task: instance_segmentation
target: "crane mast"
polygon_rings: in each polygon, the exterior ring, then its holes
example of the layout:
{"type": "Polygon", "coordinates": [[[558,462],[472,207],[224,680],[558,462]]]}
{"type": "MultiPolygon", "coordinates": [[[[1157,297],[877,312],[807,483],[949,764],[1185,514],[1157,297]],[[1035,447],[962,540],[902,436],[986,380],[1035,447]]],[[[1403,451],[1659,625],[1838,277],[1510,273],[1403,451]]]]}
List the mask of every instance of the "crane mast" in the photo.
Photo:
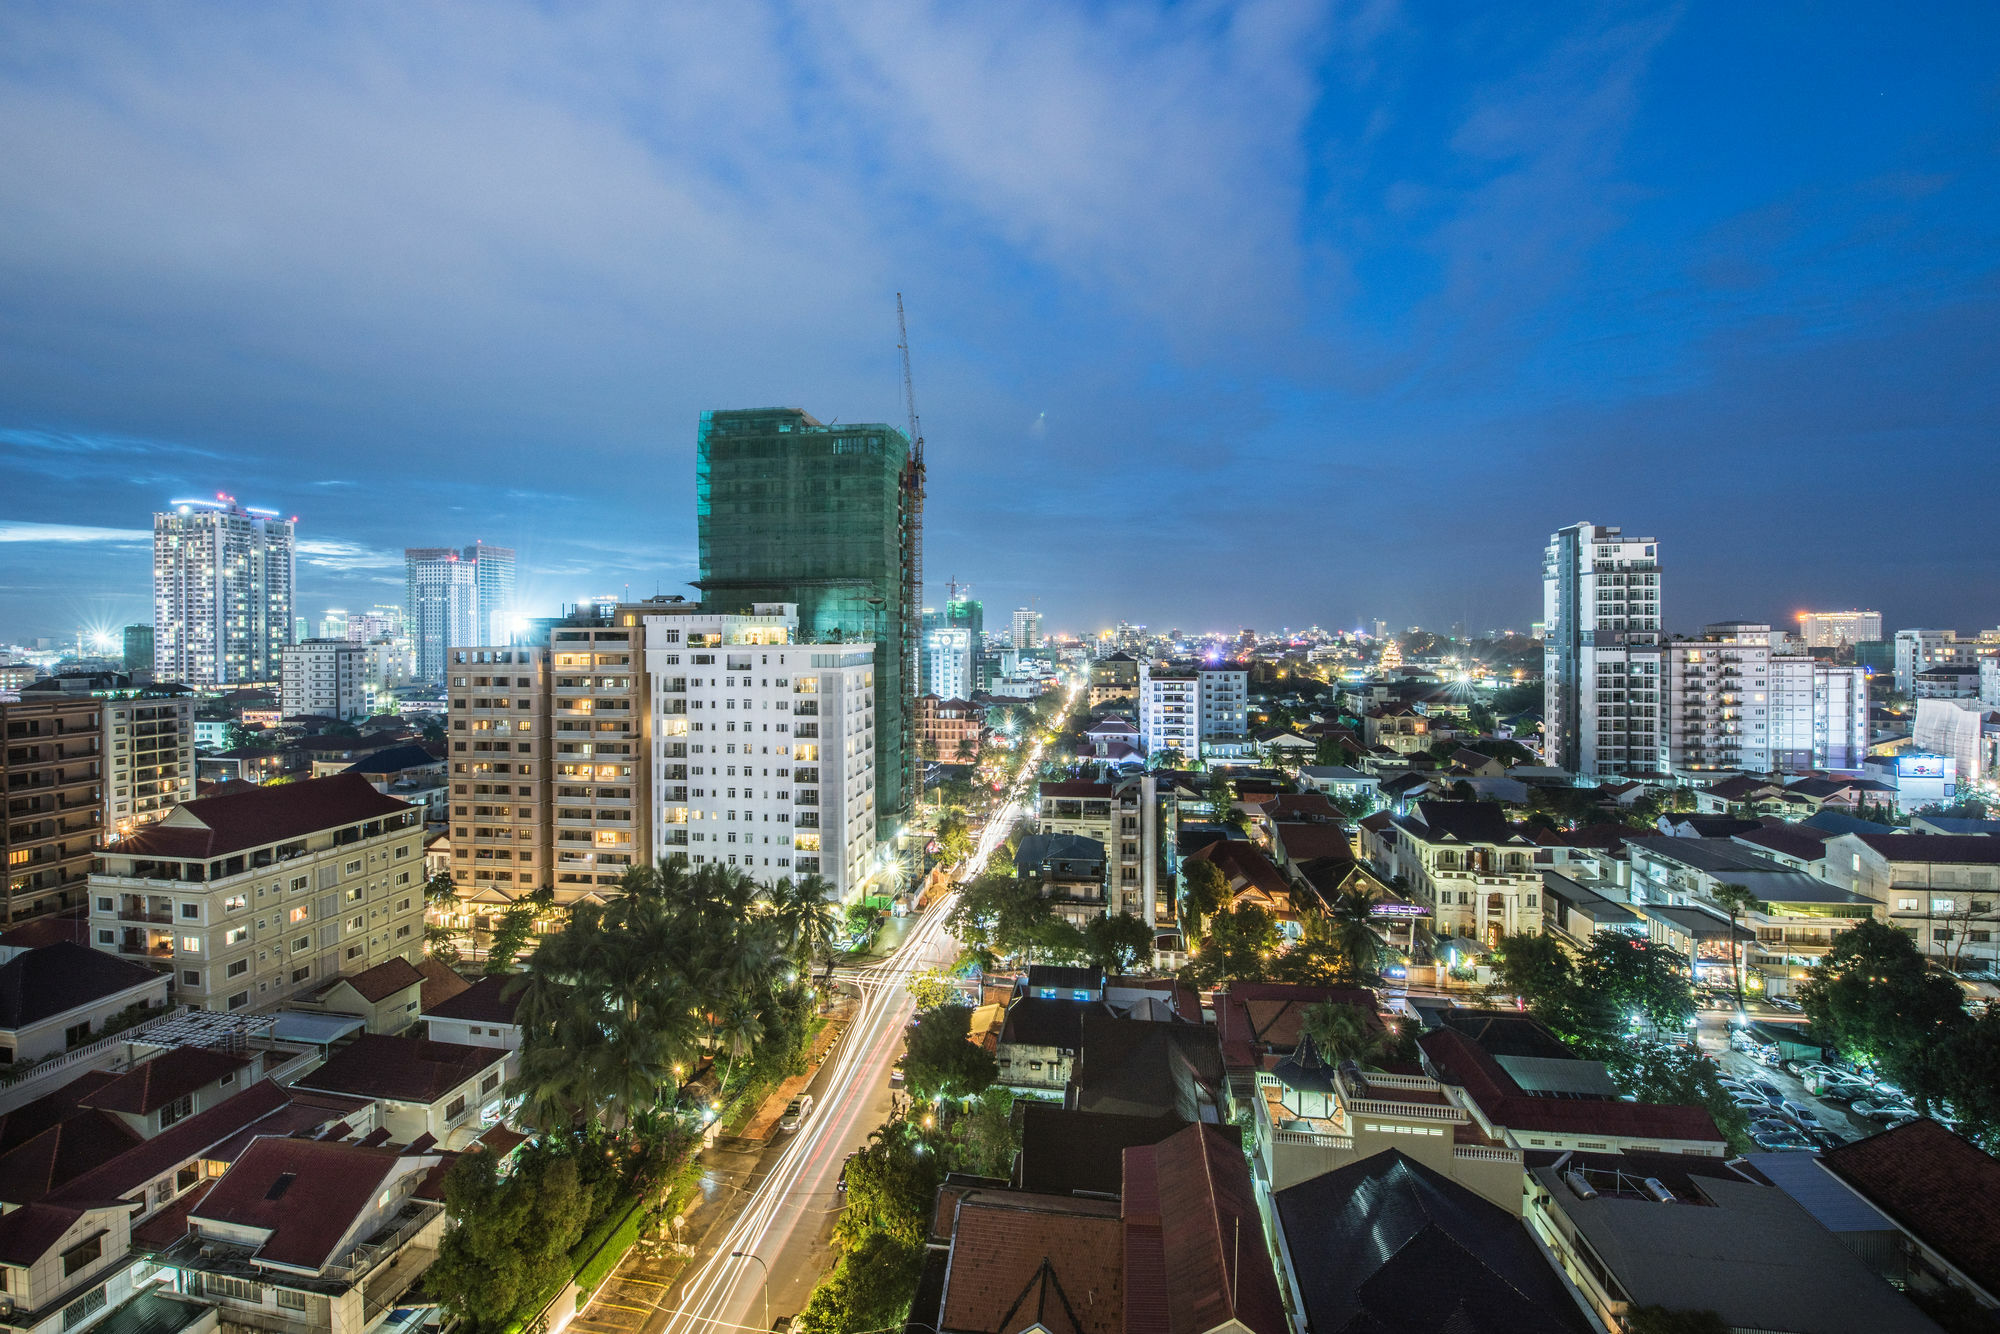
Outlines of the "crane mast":
{"type": "Polygon", "coordinates": [[[904,810],[913,810],[918,789],[912,720],[915,699],[920,692],[920,650],[923,574],[923,514],[926,476],[924,441],[915,400],[903,296],[898,291],[896,301],[903,390],[909,419],[910,456],[901,478],[904,493],[903,590],[904,617],[902,651],[906,697],[903,713],[903,784],[904,810]]]}

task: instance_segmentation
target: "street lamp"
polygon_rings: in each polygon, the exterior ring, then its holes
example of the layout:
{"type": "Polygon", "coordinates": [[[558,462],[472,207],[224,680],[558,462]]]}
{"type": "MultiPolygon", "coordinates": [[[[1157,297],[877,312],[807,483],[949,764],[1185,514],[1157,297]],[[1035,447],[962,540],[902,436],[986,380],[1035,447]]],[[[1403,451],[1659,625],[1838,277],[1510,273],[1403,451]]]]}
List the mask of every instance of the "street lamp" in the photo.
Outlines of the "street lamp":
{"type": "Polygon", "coordinates": [[[769,1306],[769,1267],[758,1257],[746,1251],[738,1250],[730,1252],[732,1257],[753,1261],[758,1263],[763,1274],[762,1284],[764,1312],[764,1328],[769,1329],[771,1325],[769,1306]]]}

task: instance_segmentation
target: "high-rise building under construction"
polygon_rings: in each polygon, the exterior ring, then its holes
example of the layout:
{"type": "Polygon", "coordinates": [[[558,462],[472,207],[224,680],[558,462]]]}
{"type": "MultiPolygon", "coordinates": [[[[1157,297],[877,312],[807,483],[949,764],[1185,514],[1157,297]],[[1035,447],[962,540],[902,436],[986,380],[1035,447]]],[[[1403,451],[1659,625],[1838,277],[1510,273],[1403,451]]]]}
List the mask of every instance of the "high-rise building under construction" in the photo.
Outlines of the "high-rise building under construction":
{"type": "Polygon", "coordinates": [[[877,837],[887,840],[914,802],[912,710],[917,658],[917,617],[905,571],[913,565],[914,520],[907,481],[911,448],[905,432],[885,424],[824,424],[798,409],[706,411],[700,421],[697,458],[697,505],[700,579],[705,605],[718,612],[739,611],[759,603],[796,603],[800,639],[872,642],[874,646],[877,837]]]}

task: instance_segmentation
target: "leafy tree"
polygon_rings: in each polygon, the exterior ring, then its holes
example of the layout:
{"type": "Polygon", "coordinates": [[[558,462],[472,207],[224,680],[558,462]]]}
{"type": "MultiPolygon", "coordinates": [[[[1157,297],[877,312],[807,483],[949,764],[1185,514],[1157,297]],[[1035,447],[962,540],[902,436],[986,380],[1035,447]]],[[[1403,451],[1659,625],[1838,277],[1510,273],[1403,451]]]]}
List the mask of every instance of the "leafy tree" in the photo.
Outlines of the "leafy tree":
{"type": "Polygon", "coordinates": [[[487,1334],[535,1313],[534,1309],[572,1276],[571,1250],[581,1237],[592,1211],[592,1197],[580,1178],[577,1160],[545,1145],[531,1144],[517,1157],[510,1175],[502,1179],[494,1153],[462,1153],[444,1177],[444,1192],[450,1223],[426,1276],[427,1289],[477,1334],[487,1334]]]}
{"type": "Polygon", "coordinates": [[[1323,1001],[1307,1007],[1301,1013],[1302,1031],[1311,1037],[1323,1058],[1334,1065],[1350,1060],[1363,1064],[1379,1061],[1393,1048],[1393,1038],[1373,1014],[1355,1005],[1334,1001],[1323,1001]]]}
{"type": "Polygon", "coordinates": [[[427,904],[431,906],[443,907],[454,904],[457,898],[456,886],[449,872],[445,871],[431,876],[425,881],[424,896],[427,904]]]}
{"type": "Polygon", "coordinates": [[[856,1246],[842,1254],[794,1319],[791,1328],[801,1334],[857,1334],[902,1328],[921,1273],[925,1248],[920,1244],[910,1244],[878,1232],[865,1235],[856,1246]]]}
{"type": "Polygon", "coordinates": [[[442,925],[425,924],[425,946],[427,956],[449,968],[456,968],[461,961],[462,955],[457,939],[460,933],[453,929],[442,925]]]}
{"type": "Polygon", "coordinates": [[[1813,1031],[1851,1060],[1876,1065],[1917,1098],[1932,1098],[1941,1092],[1936,1056],[1967,1021],[1960,989],[1950,978],[1930,969],[1912,941],[1899,930],[1870,918],[1843,932],[1800,990],[1800,999],[1813,1031]]]}
{"type": "Polygon", "coordinates": [[[767,900],[783,934],[791,939],[794,966],[800,975],[809,975],[814,960],[830,958],[836,931],[836,911],[829,893],[830,887],[820,876],[808,874],[794,879],[781,877],[767,892],[767,900]]]}
{"type": "Polygon", "coordinates": [[[1190,858],[1182,864],[1183,900],[1190,925],[1198,931],[1205,922],[1221,910],[1228,900],[1228,882],[1221,869],[1212,862],[1202,858],[1190,858]]]}
{"type": "Polygon", "coordinates": [[[502,915],[491,936],[484,972],[489,975],[502,975],[510,972],[516,959],[532,937],[536,913],[534,907],[518,904],[507,909],[502,915]]]}
{"type": "Polygon", "coordinates": [[[969,1098],[984,1092],[998,1078],[998,1065],[993,1055],[969,1040],[972,1007],[950,1004],[922,1013],[908,1039],[905,1063],[906,1084],[914,1096],[924,1098],[938,1097],[969,1098]]]}
{"type": "Polygon", "coordinates": [[[975,845],[967,822],[962,814],[954,811],[946,815],[939,825],[936,836],[939,846],[939,856],[946,863],[960,863],[971,857],[975,851],[975,845]]]}
{"type": "Polygon", "coordinates": [[[1958,1027],[1939,1055],[1940,1083],[1944,1096],[1951,1102],[1952,1114],[1961,1122],[1960,1131],[1990,1153],[2000,1149],[2000,1011],[1990,1008],[1975,1019],[1958,1027]]]}
{"type": "Polygon", "coordinates": [[[1123,913],[1107,913],[1090,921],[1083,930],[1086,955],[1093,966],[1109,974],[1122,974],[1152,959],[1154,945],[1153,930],[1143,920],[1123,913]]]}
{"type": "Polygon", "coordinates": [[[1523,933],[1503,936],[1498,943],[1493,966],[1496,977],[1504,988],[1534,1008],[1550,1000],[1562,999],[1575,984],[1575,961],[1556,937],[1538,933],[1523,933]]]}
{"type": "Polygon", "coordinates": [[[1263,980],[1273,972],[1273,957],[1280,943],[1276,925],[1266,910],[1255,904],[1245,904],[1213,918],[1197,952],[1183,971],[1188,980],[1199,986],[1214,986],[1225,982],[1263,980]]]}
{"type": "Polygon", "coordinates": [[[1620,932],[1600,931],[1595,934],[1578,965],[1578,983],[1585,993],[1599,998],[1619,1013],[1643,1015],[1660,1029],[1681,1031],[1696,1011],[1688,958],[1667,947],[1620,932]]]}
{"type": "Polygon", "coordinates": [[[1374,911],[1377,901],[1373,892],[1365,887],[1341,891],[1328,906],[1328,929],[1334,944],[1345,963],[1345,980],[1362,985],[1372,985],[1380,980],[1379,966],[1381,941],[1374,928],[1374,911]]]}
{"type": "Polygon", "coordinates": [[[1700,1106],[1707,1110],[1728,1141],[1732,1152],[1745,1153],[1755,1149],[1748,1136],[1748,1118],[1719,1081],[1719,1072],[1714,1063],[1699,1053],[1658,1043],[1625,1041],[1605,1045],[1598,1051],[1615,1083],[1624,1091],[1644,1103],[1700,1106]]]}
{"type": "Polygon", "coordinates": [[[942,969],[930,968],[911,974],[905,985],[920,1012],[934,1009],[954,1002],[960,993],[954,983],[954,976],[942,969]]]}
{"type": "Polygon", "coordinates": [[[907,1119],[896,1119],[881,1125],[848,1163],[845,1207],[835,1225],[835,1238],[843,1247],[855,1248],[870,1234],[883,1234],[909,1246],[922,1247],[928,1234],[936,1191],[948,1166],[918,1125],[907,1119]]]}
{"type": "Polygon", "coordinates": [[[1013,1159],[1020,1144],[1012,1123],[1013,1095],[1009,1090],[995,1087],[987,1090],[969,1102],[964,1114],[955,1118],[951,1129],[955,1140],[952,1150],[953,1170],[982,1176],[1006,1178],[1011,1176],[1013,1159]]]}

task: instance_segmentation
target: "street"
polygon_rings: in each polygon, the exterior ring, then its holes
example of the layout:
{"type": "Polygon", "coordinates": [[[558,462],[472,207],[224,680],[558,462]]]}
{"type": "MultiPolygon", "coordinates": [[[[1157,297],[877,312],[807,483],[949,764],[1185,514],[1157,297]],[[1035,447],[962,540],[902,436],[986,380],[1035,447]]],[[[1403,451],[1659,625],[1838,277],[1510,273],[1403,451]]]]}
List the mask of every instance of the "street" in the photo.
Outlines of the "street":
{"type": "MultiPolygon", "coordinates": [[[[957,896],[952,893],[930,906],[889,960],[845,976],[861,988],[864,1003],[847,1033],[810,1088],[817,1105],[811,1118],[797,1131],[786,1134],[756,1162],[738,1214],[712,1238],[703,1241],[679,1281],[660,1291],[652,1304],[622,1304],[619,1309],[645,1318],[619,1327],[640,1334],[705,1334],[709,1331],[768,1328],[776,1318],[797,1313],[832,1262],[828,1233],[839,1204],[838,1180],[846,1155],[861,1147],[890,1113],[889,1075],[915,1007],[904,984],[915,971],[952,962],[958,952],[944,925],[957,896]]],[[[1037,775],[1043,745],[1038,739],[1027,755],[1011,789],[986,826],[963,875],[975,877],[1025,808],[1026,793],[1037,775]]],[[[704,1163],[729,1151],[704,1153],[704,1163]]],[[[605,1334],[598,1320],[584,1327],[605,1334]]]]}

